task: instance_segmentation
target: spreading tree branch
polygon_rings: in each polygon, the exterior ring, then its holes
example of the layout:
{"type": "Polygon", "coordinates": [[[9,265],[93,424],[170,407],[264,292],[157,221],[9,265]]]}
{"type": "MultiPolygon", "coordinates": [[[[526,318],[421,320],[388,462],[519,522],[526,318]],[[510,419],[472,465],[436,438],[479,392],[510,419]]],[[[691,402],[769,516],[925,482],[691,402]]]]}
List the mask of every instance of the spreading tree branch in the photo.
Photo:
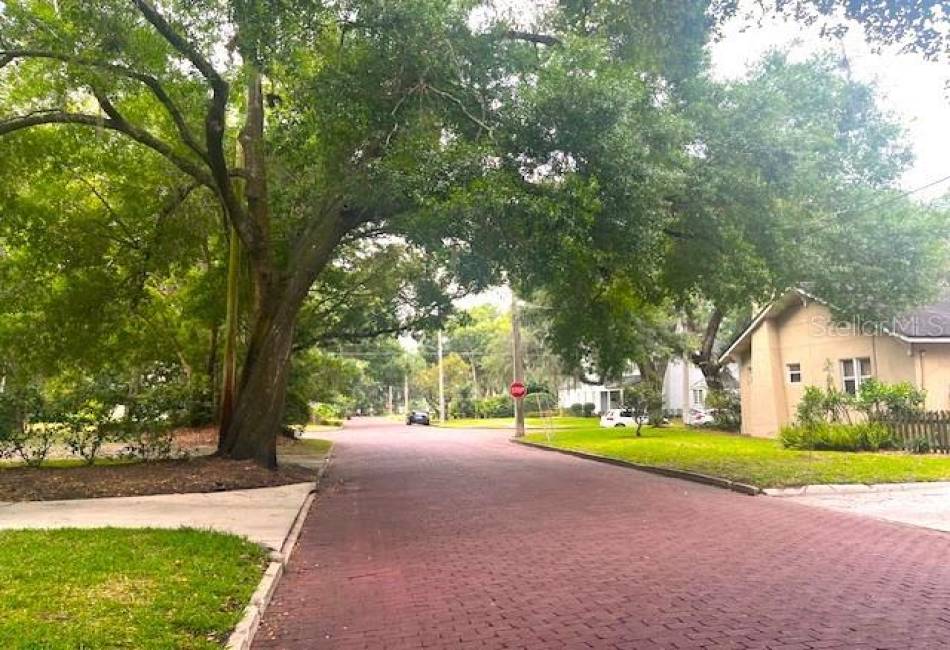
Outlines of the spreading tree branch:
{"type": "Polygon", "coordinates": [[[472,122],[480,128],[485,130],[491,138],[494,130],[484,122],[470,112],[466,107],[462,101],[450,93],[442,90],[430,84],[426,84],[426,88],[457,105],[464,115],[472,122]]]}
{"type": "Polygon", "coordinates": [[[224,149],[224,138],[229,90],[229,85],[189,40],[180,34],[158,11],[148,0],[132,0],[144,17],[172,48],[191,63],[209,83],[212,93],[205,120],[205,132],[209,166],[226,213],[250,256],[261,261],[266,257],[263,234],[238,199],[231,181],[231,176],[224,149]]]}
{"type": "Polygon", "coordinates": [[[503,33],[504,38],[511,40],[519,40],[550,46],[558,46],[562,45],[562,41],[558,37],[551,35],[535,33],[517,30],[509,30],[503,33]]]}
{"type": "Polygon", "coordinates": [[[135,5],[146,19],[173,48],[190,61],[214,88],[220,86],[227,87],[227,84],[217,72],[207,59],[203,57],[188,39],[178,33],[148,0],[133,0],[135,5]]]}
{"type": "Polygon", "coordinates": [[[80,56],[50,51],[38,50],[11,50],[0,53],[0,63],[8,59],[29,58],[57,60],[69,64],[108,71],[114,74],[139,81],[146,86],[165,109],[171,118],[183,142],[203,160],[208,163],[208,154],[202,145],[198,142],[180,110],[168,94],[158,79],[153,76],[139,72],[127,66],[112,63],[80,56]]]}
{"type": "Polygon", "coordinates": [[[203,167],[176,153],[171,146],[144,130],[127,122],[119,116],[119,120],[112,116],[105,119],[99,116],[79,113],[73,113],[57,110],[44,110],[10,118],[0,121],[0,136],[36,126],[51,124],[75,124],[107,129],[121,133],[162,155],[182,171],[202,184],[215,189],[214,180],[203,167]]]}

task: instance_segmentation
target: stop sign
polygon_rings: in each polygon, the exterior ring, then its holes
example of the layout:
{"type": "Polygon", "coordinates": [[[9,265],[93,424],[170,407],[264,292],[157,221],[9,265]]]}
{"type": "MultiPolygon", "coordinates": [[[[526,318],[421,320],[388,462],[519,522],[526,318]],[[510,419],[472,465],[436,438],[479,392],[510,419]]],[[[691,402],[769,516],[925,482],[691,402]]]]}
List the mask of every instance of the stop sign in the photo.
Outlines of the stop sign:
{"type": "Polygon", "coordinates": [[[514,381],[510,386],[510,392],[511,396],[517,399],[523,398],[527,393],[527,389],[524,383],[518,381],[514,381]]]}

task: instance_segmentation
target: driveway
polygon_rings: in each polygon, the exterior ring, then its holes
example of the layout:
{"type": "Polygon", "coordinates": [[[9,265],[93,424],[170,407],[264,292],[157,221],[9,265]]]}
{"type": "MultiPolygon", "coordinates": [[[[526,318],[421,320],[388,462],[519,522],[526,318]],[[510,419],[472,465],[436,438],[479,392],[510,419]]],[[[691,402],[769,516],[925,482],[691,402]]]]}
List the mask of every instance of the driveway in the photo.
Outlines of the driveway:
{"type": "Polygon", "coordinates": [[[505,440],[506,433],[409,427],[377,420],[357,420],[336,437],[335,460],[257,638],[256,648],[627,648],[643,650],[658,648],[950,648],[950,538],[945,534],[797,504],[785,499],[755,497],[514,445],[505,440]]]}

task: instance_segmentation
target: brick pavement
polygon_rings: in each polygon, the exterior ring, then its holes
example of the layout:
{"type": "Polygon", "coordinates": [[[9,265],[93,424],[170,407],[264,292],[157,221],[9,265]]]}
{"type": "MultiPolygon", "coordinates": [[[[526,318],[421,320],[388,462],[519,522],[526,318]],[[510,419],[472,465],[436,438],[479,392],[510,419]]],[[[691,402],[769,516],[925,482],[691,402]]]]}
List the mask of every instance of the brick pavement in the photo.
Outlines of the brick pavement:
{"type": "Polygon", "coordinates": [[[950,648],[950,537],[944,534],[793,504],[786,500],[744,496],[719,489],[513,445],[505,441],[505,433],[430,429],[363,420],[337,435],[336,460],[325,489],[308,519],[290,566],[266,615],[254,648],[322,649],[447,648],[626,648],[795,649],[950,648]]]}

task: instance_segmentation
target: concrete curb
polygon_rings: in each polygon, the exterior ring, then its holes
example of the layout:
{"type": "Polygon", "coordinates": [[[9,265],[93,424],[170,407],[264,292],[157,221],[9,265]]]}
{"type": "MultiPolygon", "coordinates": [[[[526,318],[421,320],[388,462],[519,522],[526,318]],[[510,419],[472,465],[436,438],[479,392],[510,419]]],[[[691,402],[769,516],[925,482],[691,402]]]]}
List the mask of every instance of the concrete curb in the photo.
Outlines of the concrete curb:
{"type": "Polygon", "coordinates": [[[831,495],[865,493],[879,493],[933,489],[942,489],[950,487],[950,482],[941,481],[933,482],[893,483],[871,484],[822,484],[785,488],[770,488],[763,490],[764,494],[774,497],[789,497],[831,495]]]}
{"type": "Polygon", "coordinates": [[[659,475],[691,481],[725,489],[752,496],[759,494],[763,491],[759,487],[699,473],[683,470],[641,464],[614,458],[571,449],[553,447],[548,445],[516,439],[510,439],[511,442],[528,447],[546,451],[550,451],[585,459],[634,469],[659,475]]]}
{"type": "Polygon", "coordinates": [[[273,596],[301,532],[303,525],[319,489],[320,484],[330,464],[332,457],[332,448],[318,471],[314,486],[303,501],[293,523],[278,552],[272,552],[270,561],[238,624],[232,632],[225,647],[228,650],[249,650],[255,637],[266,609],[273,596]]]}

